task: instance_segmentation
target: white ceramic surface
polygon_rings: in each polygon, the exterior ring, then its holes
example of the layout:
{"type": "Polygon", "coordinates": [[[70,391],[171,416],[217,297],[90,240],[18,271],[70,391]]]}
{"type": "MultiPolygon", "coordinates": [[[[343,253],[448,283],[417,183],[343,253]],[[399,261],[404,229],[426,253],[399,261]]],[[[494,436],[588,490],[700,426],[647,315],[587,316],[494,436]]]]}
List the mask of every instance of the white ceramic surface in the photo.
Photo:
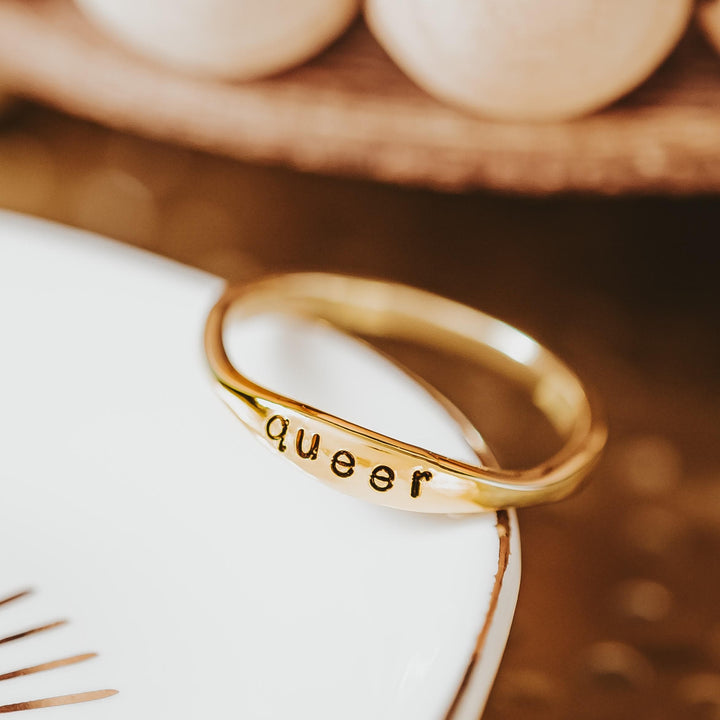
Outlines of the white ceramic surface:
{"type": "MultiPolygon", "coordinates": [[[[205,315],[222,288],[220,280],[171,262],[79,231],[11,214],[0,214],[0,544],[0,598],[26,586],[36,588],[32,597],[0,607],[0,637],[58,618],[70,618],[68,626],[0,646],[0,672],[83,652],[98,651],[101,657],[75,666],[0,682],[0,704],[102,688],[119,689],[110,699],[36,712],[47,719],[188,718],[436,719],[445,717],[462,683],[484,628],[487,633],[452,718],[477,718],[484,703],[502,653],[515,604],[520,574],[518,531],[514,513],[510,514],[510,556],[506,571],[498,576],[500,543],[495,514],[458,519],[415,515],[363,504],[323,486],[256,442],[220,401],[205,366],[200,339],[205,315]],[[494,590],[500,594],[495,613],[489,613],[494,590]]],[[[260,381],[410,441],[435,443],[436,450],[460,457],[472,457],[456,426],[416,383],[367,347],[320,325],[288,326],[287,319],[267,317],[254,322],[232,336],[235,360],[260,381]]]]}

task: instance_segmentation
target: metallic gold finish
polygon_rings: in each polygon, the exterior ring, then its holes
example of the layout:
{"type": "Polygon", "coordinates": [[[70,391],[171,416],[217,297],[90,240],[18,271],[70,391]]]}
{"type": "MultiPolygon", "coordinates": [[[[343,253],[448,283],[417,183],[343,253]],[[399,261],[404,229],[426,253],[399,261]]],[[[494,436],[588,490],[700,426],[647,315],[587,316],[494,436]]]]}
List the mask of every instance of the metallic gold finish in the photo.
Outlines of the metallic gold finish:
{"type": "Polygon", "coordinates": [[[24,590],[13,595],[0,599],[0,607],[8,604],[12,602],[23,598],[31,594],[31,590],[24,590]]]}
{"type": "Polygon", "coordinates": [[[82,703],[107,698],[117,694],[118,690],[107,689],[103,690],[99,690],[53,697],[4,705],[0,707],[0,713],[7,713],[66,705],[82,703]]]}
{"type": "Polygon", "coordinates": [[[274,450],[283,454],[297,466],[342,492],[383,505],[408,510],[435,513],[470,513],[513,506],[518,507],[559,500],[575,490],[596,462],[606,441],[607,429],[593,411],[587,393],[577,376],[559,359],[526,334],[475,309],[428,292],[395,283],[319,273],[302,273],[271,277],[239,288],[229,288],[209,314],[205,334],[205,349],[212,371],[224,390],[223,397],[239,418],[274,450]],[[563,439],[566,445],[548,461],[527,470],[505,470],[465,463],[380,434],[273,392],[252,382],[232,365],[224,348],[223,329],[228,316],[243,317],[277,311],[306,315],[328,321],[344,331],[419,342],[464,356],[498,372],[521,385],[563,439]]]}
{"type": "Polygon", "coordinates": [[[487,639],[498,605],[505,575],[510,557],[510,535],[511,531],[508,510],[498,510],[496,514],[497,522],[496,526],[499,540],[498,567],[486,617],[476,641],[474,649],[462,680],[451,705],[446,714],[444,720],[453,720],[456,716],[461,701],[469,685],[473,672],[484,649],[487,639]]]}
{"type": "Polygon", "coordinates": [[[56,628],[67,624],[67,620],[61,620],[37,627],[9,636],[0,639],[0,645],[8,643],[25,638],[32,635],[56,628]]]}
{"type": "MultiPolygon", "coordinates": [[[[106,698],[116,694],[118,690],[106,689],[20,702],[0,706],[0,713],[6,713],[80,703],[106,698]]],[[[77,664],[97,657],[97,653],[84,653],[0,674],[0,682],[77,664]]],[[[0,639],[0,645],[20,640],[67,624],[67,620],[61,620],[32,628],[0,639]]],[[[29,595],[32,591],[26,590],[0,600],[0,606],[4,605],[29,595]]]]}
{"type": "Polygon", "coordinates": [[[0,681],[9,680],[18,677],[29,675],[54,669],[76,664],[97,657],[97,653],[87,653],[61,659],[32,666],[1,674],[0,675],[0,681]]]}

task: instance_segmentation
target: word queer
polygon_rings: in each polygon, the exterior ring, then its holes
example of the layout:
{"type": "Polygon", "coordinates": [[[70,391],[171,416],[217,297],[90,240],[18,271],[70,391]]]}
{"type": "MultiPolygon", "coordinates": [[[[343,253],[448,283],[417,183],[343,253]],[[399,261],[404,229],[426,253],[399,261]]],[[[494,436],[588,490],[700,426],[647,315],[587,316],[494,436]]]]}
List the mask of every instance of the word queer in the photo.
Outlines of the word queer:
{"type": "MultiPolygon", "coordinates": [[[[277,449],[281,452],[285,452],[288,447],[287,442],[290,429],[290,420],[280,415],[274,415],[266,422],[265,429],[267,437],[277,443],[277,449]]],[[[294,449],[299,458],[312,461],[319,459],[320,437],[318,433],[313,434],[307,447],[305,447],[305,431],[302,427],[297,430],[295,437],[294,449]]],[[[339,478],[348,478],[354,474],[356,463],[355,456],[347,450],[341,449],[334,453],[330,461],[330,469],[339,478]]],[[[376,492],[386,492],[392,488],[396,477],[395,471],[387,465],[377,465],[372,470],[369,477],[369,484],[376,492]]],[[[432,479],[431,471],[414,470],[411,480],[410,494],[413,499],[421,496],[421,483],[432,479]]]]}

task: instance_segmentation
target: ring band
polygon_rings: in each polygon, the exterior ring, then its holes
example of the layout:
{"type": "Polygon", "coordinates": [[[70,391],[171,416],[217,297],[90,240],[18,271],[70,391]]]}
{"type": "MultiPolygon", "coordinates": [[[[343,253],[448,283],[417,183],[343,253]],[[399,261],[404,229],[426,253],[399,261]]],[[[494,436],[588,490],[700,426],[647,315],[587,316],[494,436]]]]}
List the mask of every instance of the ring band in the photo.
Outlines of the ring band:
{"type": "Polygon", "coordinates": [[[508,507],[519,507],[560,500],[576,489],[597,461],[606,441],[607,429],[594,413],[587,393],[577,376],[562,361],[524,333],[477,310],[429,292],[396,283],[321,273],[299,273],[269,277],[242,287],[228,288],[209,314],[205,331],[205,351],[214,376],[227,391],[228,403],[241,420],[267,444],[307,472],[342,492],[386,506],[428,513],[471,513],[508,507]],[[292,312],[328,321],[339,329],[354,333],[419,342],[464,356],[524,386],[532,399],[565,442],[561,450],[543,464],[524,470],[506,470],[465,463],[372,431],[259,386],[240,373],[228,359],[222,336],[228,313],[241,318],[268,312],[292,312]]]}

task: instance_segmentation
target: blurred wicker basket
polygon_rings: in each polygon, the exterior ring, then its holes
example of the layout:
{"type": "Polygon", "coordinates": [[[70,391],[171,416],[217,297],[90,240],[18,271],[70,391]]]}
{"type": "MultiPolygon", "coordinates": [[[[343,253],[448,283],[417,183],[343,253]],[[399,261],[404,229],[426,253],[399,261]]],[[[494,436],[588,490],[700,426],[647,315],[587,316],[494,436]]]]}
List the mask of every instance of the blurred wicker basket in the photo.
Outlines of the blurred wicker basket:
{"type": "Polygon", "coordinates": [[[391,62],[360,21],[329,50],[310,63],[274,78],[239,85],[185,76],[150,63],[109,42],[80,15],[69,0],[0,0],[0,78],[10,92],[118,128],[247,160],[287,165],[303,170],[351,175],[451,190],[482,188],[536,194],[571,191],[606,193],[695,193],[720,191],[720,60],[694,27],[664,66],[637,91],[602,113],[571,122],[534,125],[502,123],[478,119],[438,103],[413,85],[391,62]]]}

